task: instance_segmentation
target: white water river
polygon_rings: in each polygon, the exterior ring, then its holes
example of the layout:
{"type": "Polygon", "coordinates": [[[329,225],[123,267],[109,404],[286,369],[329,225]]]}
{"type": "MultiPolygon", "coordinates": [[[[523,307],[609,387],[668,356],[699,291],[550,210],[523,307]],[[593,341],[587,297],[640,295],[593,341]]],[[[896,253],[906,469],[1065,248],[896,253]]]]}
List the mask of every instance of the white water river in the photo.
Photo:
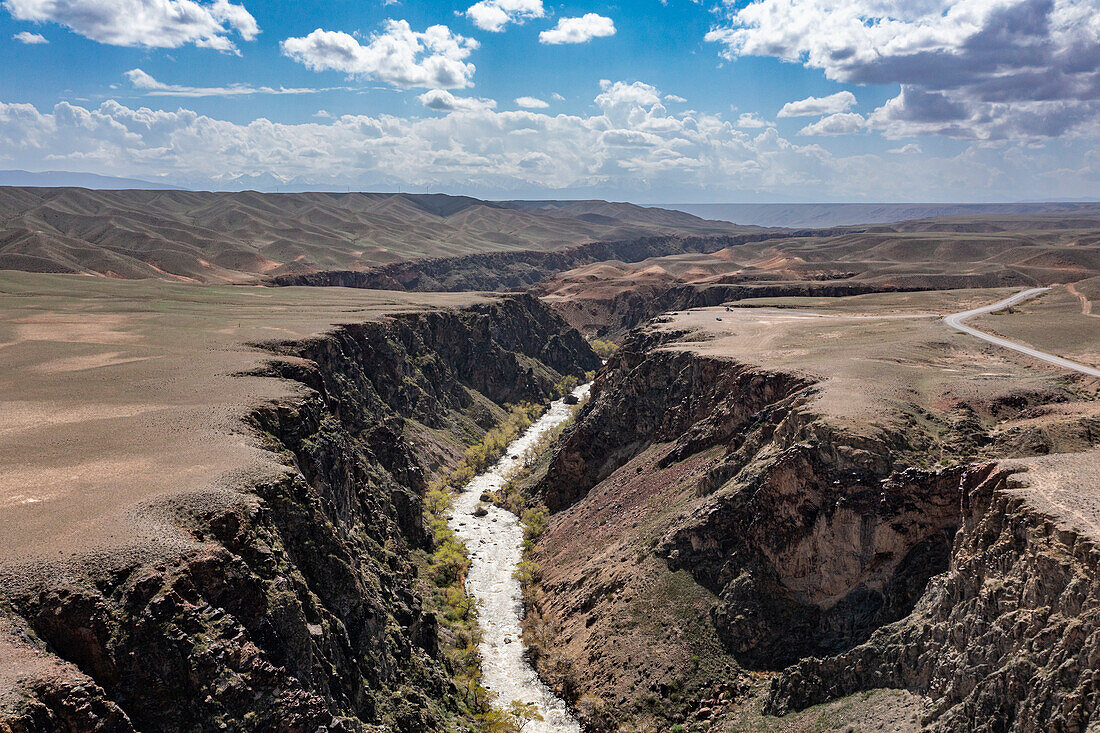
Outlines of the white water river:
{"type": "MultiPolygon", "coordinates": [[[[509,475],[520,467],[525,452],[532,447],[549,431],[569,418],[574,408],[558,400],[521,436],[510,444],[506,453],[492,468],[477,476],[456,495],[448,523],[469,549],[471,565],[466,581],[467,592],[479,601],[479,624],[483,632],[479,649],[482,661],[484,685],[497,695],[495,704],[505,708],[514,700],[535,704],[544,720],[527,722],[523,733],[579,733],[580,728],[563,701],[545,686],[525,658],[520,624],[523,613],[521,586],[513,574],[522,558],[523,528],[516,516],[506,510],[489,504],[487,516],[473,517],[482,492],[500,490],[509,475]]],[[[572,393],[579,398],[585,397],[591,385],[585,383],[572,393]]]]}

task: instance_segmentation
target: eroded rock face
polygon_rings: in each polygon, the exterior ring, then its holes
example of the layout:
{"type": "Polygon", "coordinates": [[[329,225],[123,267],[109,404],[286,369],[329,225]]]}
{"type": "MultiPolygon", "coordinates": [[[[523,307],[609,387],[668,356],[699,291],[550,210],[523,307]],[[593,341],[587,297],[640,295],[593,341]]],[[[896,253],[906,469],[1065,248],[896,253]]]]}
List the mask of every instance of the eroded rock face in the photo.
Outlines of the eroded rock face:
{"type": "Polygon", "coordinates": [[[155,566],[137,564],[118,574],[97,574],[93,566],[69,578],[45,579],[37,591],[7,600],[30,634],[75,669],[69,677],[28,690],[20,710],[0,722],[0,730],[130,730],[157,731],[243,729],[312,733],[319,729],[424,731],[445,728],[453,717],[455,689],[439,647],[435,616],[423,610],[410,550],[431,548],[432,538],[422,516],[426,469],[406,434],[406,423],[413,420],[441,431],[469,430],[475,389],[485,401],[547,400],[564,373],[579,375],[599,361],[581,338],[532,298],[513,298],[465,311],[417,314],[343,328],[329,335],[280,347],[279,352],[296,359],[272,363],[269,374],[295,380],[307,388],[301,397],[258,408],[249,418],[256,432],[287,459],[283,477],[251,484],[242,476],[239,499],[231,503],[179,502],[156,509],[193,534],[196,550],[155,566]]]}
{"type": "Polygon", "coordinates": [[[641,336],[618,355],[594,387],[595,395],[539,484],[550,510],[562,510],[650,444],[672,442],[656,466],[663,468],[713,447],[722,449],[697,477],[697,494],[711,497],[669,531],[656,549],[673,571],[684,568],[719,598],[711,617],[722,639],[746,666],[777,669],[809,655],[835,653],[862,641],[877,627],[903,616],[912,607],[929,577],[945,569],[952,536],[959,523],[958,488],[962,470],[925,472],[912,469],[894,472],[890,447],[883,440],[840,433],[812,413],[813,386],[809,380],[682,351],[655,350],[657,343],[641,336]]]}
{"type": "Polygon", "coordinates": [[[934,704],[924,723],[934,731],[1082,731],[1100,715],[1100,586],[1097,575],[1100,552],[1092,541],[1038,514],[1009,489],[1012,472],[988,466],[983,482],[963,482],[962,524],[955,538],[948,572],[933,579],[911,615],[874,633],[865,643],[838,657],[807,659],[785,671],[773,684],[768,708],[777,713],[873,687],[903,687],[931,697],[934,704]]]}
{"type": "MultiPolygon", "coordinates": [[[[544,650],[564,672],[557,686],[579,699],[618,698],[584,719],[596,730],[614,730],[623,720],[657,715],[641,695],[615,686],[615,669],[599,663],[598,645],[627,644],[626,629],[643,623],[638,605],[651,588],[675,584],[673,576],[656,572],[644,583],[632,584],[631,575],[652,567],[653,554],[663,559],[669,572],[686,571],[710,594],[708,622],[738,666],[778,672],[765,711],[780,715],[871,689],[905,689],[932,700],[925,723],[937,731],[1081,731],[1100,716],[1100,552],[1088,538],[1059,527],[1011,489],[1008,465],[991,460],[936,470],[912,468],[905,458],[921,448],[920,437],[887,427],[861,431],[821,417],[815,406],[815,385],[807,379],[668,348],[671,337],[638,334],[609,364],[537,488],[555,513],[538,560],[568,564],[568,570],[549,569],[545,594],[536,603],[543,628],[563,627],[559,638],[546,631],[544,650]],[[571,545],[573,537],[604,538],[611,550],[571,545]],[[677,488],[691,482],[694,498],[677,488]]],[[[694,673],[642,656],[616,662],[640,665],[663,696],[694,673]]],[[[690,649],[687,625],[664,631],[678,619],[652,630],[654,647],[690,649]]],[[[688,719],[699,711],[682,699],[659,712],[669,724],[688,719]]]]}
{"type": "Polygon", "coordinates": [[[618,352],[592,386],[592,398],[578,417],[578,428],[569,435],[539,486],[548,508],[553,512],[570,506],[592,487],[649,445],[679,438],[677,454],[668,457],[668,463],[713,445],[736,440],[767,407],[808,386],[804,380],[784,374],[769,374],[716,359],[701,358],[685,352],[648,352],[660,344],[656,339],[640,338],[618,352]]]}

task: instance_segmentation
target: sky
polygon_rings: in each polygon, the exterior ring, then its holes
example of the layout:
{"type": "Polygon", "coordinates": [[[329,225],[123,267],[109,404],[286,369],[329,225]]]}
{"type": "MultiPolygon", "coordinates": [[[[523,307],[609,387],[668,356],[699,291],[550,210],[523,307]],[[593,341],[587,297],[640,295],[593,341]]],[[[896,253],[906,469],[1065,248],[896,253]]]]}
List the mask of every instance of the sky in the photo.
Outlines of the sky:
{"type": "Polygon", "coordinates": [[[617,3],[498,0],[419,2],[405,0],[0,0],[0,169],[75,171],[137,178],[199,189],[431,191],[495,198],[602,198],[643,203],[1100,200],[1100,0],[623,0],[617,3]]]}

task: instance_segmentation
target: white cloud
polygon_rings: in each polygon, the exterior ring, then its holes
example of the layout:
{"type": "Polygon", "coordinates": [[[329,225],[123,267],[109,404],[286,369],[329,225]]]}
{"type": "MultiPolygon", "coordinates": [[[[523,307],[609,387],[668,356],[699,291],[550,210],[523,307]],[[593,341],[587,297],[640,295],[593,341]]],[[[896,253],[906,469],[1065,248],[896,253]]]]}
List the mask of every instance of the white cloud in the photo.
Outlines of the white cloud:
{"type": "Polygon", "coordinates": [[[866,129],[866,121],[862,116],[856,113],[840,112],[823,118],[802,128],[799,132],[800,135],[843,135],[859,133],[866,129]]]}
{"type": "Polygon", "coordinates": [[[199,97],[267,95],[288,95],[309,94],[332,90],[337,88],[316,89],[312,88],[275,88],[264,86],[256,87],[245,84],[234,84],[223,87],[195,87],[162,83],[138,67],[124,73],[134,88],[144,91],[150,96],[199,97]]]}
{"type": "Polygon", "coordinates": [[[480,29],[491,32],[501,32],[508,23],[522,23],[526,20],[545,16],[542,0],[481,0],[466,10],[466,16],[480,29]]]}
{"type": "Polygon", "coordinates": [[[772,124],[755,113],[741,113],[735,126],[740,128],[751,129],[756,129],[768,127],[772,124]]]}
{"type": "Polygon", "coordinates": [[[515,103],[520,107],[528,109],[544,109],[549,107],[549,104],[545,101],[538,98],[527,96],[523,96],[515,99],[515,103]]]}
{"type": "Polygon", "coordinates": [[[153,109],[108,101],[92,108],[64,102],[42,110],[27,104],[0,104],[0,159],[9,168],[84,170],[110,175],[166,178],[181,185],[208,188],[259,179],[391,189],[428,185],[448,191],[506,197],[505,193],[553,195],[555,191],[667,201],[671,195],[710,196],[738,192],[772,193],[805,200],[828,198],[917,200],[967,198],[977,190],[991,200],[1017,200],[1032,195],[1038,183],[1052,197],[1096,195],[1096,138],[1074,144],[1053,140],[1043,149],[1008,145],[995,149],[973,146],[955,156],[834,155],[815,142],[803,145],[782,137],[773,126],[752,135],[716,115],[692,112],[670,113],[660,104],[660,90],[642,83],[609,82],[599,93],[599,109],[588,115],[549,114],[527,110],[494,110],[484,103],[465,108],[456,100],[447,114],[395,115],[350,115],[286,125],[260,117],[244,124],[215,118],[185,108],[153,109]]]}
{"type": "Polygon", "coordinates": [[[663,98],[666,101],[674,103],[683,103],[687,101],[686,99],[678,95],[672,94],[665,94],[663,98]]]}
{"type": "Polygon", "coordinates": [[[418,98],[422,105],[430,109],[441,111],[479,111],[491,109],[496,107],[495,100],[481,98],[459,97],[447,91],[439,89],[433,89],[421,94],[418,98]]]}
{"type": "Polygon", "coordinates": [[[1091,126],[1100,112],[1100,0],[759,0],[746,4],[725,0],[728,22],[706,34],[708,40],[724,45],[723,56],[770,56],[824,71],[826,78],[847,83],[903,86],[903,93],[871,116],[872,125],[892,138],[913,134],[937,134],[984,139],[1055,137],[1091,126]]]}
{"type": "Polygon", "coordinates": [[[317,29],[304,37],[287,39],[282,42],[283,54],[316,71],[333,70],[375,79],[401,87],[462,88],[471,86],[475,67],[464,60],[479,46],[477,41],[454,33],[444,25],[431,26],[423,32],[413,31],[406,20],[387,20],[382,32],[371,35],[365,46],[353,36],[342,32],[317,29]]]}
{"type": "Polygon", "coordinates": [[[17,20],[56,23],[92,40],[109,45],[175,48],[190,44],[226,52],[236,52],[236,46],[228,37],[234,32],[243,40],[252,41],[260,31],[255,19],[244,7],[222,0],[203,2],[196,0],[3,0],[3,5],[17,20]]]}
{"type": "Polygon", "coordinates": [[[561,18],[553,29],[542,31],[539,36],[540,42],[544,44],[577,44],[584,43],[594,38],[611,36],[615,34],[616,30],[612,19],[593,13],[588,13],[580,17],[561,18]]]}
{"type": "Polygon", "coordinates": [[[801,100],[786,103],[776,115],[780,118],[830,115],[845,111],[856,104],[856,97],[850,91],[843,91],[820,98],[811,96],[801,100]]]}
{"type": "Polygon", "coordinates": [[[605,79],[600,81],[601,93],[595,98],[595,102],[601,107],[605,109],[622,106],[638,107],[659,104],[661,99],[660,91],[654,86],[641,82],[626,83],[621,81],[613,83],[605,79]]]}
{"type": "Polygon", "coordinates": [[[556,101],[565,101],[565,97],[559,93],[554,92],[551,96],[552,99],[556,101]]]}
{"type": "Polygon", "coordinates": [[[887,152],[891,154],[914,155],[923,153],[921,146],[914,143],[910,143],[900,147],[888,150],[887,152]]]}
{"type": "Polygon", "coordinates": [[[50,42],[41,34],[24,31],[13,35],[12,39],[28,45],[48,44],[50,42]]]}

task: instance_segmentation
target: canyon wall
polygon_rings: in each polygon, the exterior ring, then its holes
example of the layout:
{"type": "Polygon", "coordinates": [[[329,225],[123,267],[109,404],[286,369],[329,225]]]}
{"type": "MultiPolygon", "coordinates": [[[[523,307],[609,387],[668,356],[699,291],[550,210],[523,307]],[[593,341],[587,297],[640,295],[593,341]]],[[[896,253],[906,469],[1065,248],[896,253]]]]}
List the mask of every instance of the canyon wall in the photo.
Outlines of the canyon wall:
{"type": "MultiPolygon", "coordinates": [[[[470,290],[493,291],[523,289],[540,282],[554,274],[585,264],[609,260],[636,262],[652,257],[689,253],[709,253],[743,243],[809,235],[809,231],[761,230],[753,233],[730,235],[682,236],[673,235],[643,237],[618,241],[594,242],[550,251],[528,250],[475,254],[456,257],[418,259],[358,270],[324,271],[309,273],[280,275],[271,279],[272,284],[282,286],[337,286],[373,289],[425,291],[453,291],[470,290]]],[[[815,237],[838,233],[837,231],[814,232],[815,237]]]]}
{"type": "Polygon", "coordinates": [[[933,700],[926,722],[932,731],[1083,731],[1100,716],[1100,583],[1096,574],[1100,556],[1095,540],[1029,505],[1026,496],[1013,488],[1015,467],[984,466],[974,481],[963,481],[959,492],[961,524],[952,547],[949,571],[932,579],[911,616],[877,630],[867,642],[839,656],[807,659],[784,671],[773,683],[767,708],[777,714],[873,687],[897,687],[912,690],[933,700]]]}
{"type": "Polygon", "coordinates": [[[822,384],[809,376],[686,351],[676,345],[679,333],[636,331],[596,380],[591,399],[561,443],[536,491],[555,514],[535,556],[542,569],[542,587],[533,600],[547,676],[575,700],[592,730],[613,730],[620,725],[666,725],[751,708],[749,669],[774,681],[756,698],[758,714],[781,715],[862,692],[892,687],[930,699],[924,723],[941,730],[1081,731],[1100,714],[1096,568],[1100,555],[1086,536],[1061,529],[1009,486],[1012,469],[1002,462],[956,460],[941,468],[916,468],[910,459],[933,448],[931,435],[884,421],[857,427],[830,419],[817,400],[822,384]],[[694,599],[689,610],[666,611],[684,598],[694,599]],[[699,588],[689,590],[678,577],[685,571],[699,588]],[[680,588],[650,605],[661,587],[680,588]],[[721,652],[706,641],[711,633],[721,642],[721,652]],[[654,690],[662,695],[662,707],[649,700],[654,690]],[[703,614],[705,630],[689,614],[703,614]]]}
{"type": "Polygon", "coordinates": [[[268,347],[276,353],[263,374],[298,382],[297,397],[257,406],[239,432],[283,457],[283,476],[255,481],[243,467],[229,494],[173,498],[139,509],[187,530],[195,543],[168,563],[135,561],[120,572],[101,573],[94,558],[73,561],[64,573],[40,576],[32,585],[4,582],[3,630],[16,638],[28,657],[54,667],[15,692],[21,700],[0,718],[2,731],[263,730],[309,733],[322,729],[422,731],[454,728],[460,711],[433,614],[425,610],[413,553],[432,548],[433,538],[423,519],[422,496],[429,474],[447,470],[464,448],[498,421],[507,402],[549,400],[564,374],[580,375],[600,364],[583,339],[533,298],[518,295],[461,310],[419,312],[339,328],[320,337],[268,347]]]}

